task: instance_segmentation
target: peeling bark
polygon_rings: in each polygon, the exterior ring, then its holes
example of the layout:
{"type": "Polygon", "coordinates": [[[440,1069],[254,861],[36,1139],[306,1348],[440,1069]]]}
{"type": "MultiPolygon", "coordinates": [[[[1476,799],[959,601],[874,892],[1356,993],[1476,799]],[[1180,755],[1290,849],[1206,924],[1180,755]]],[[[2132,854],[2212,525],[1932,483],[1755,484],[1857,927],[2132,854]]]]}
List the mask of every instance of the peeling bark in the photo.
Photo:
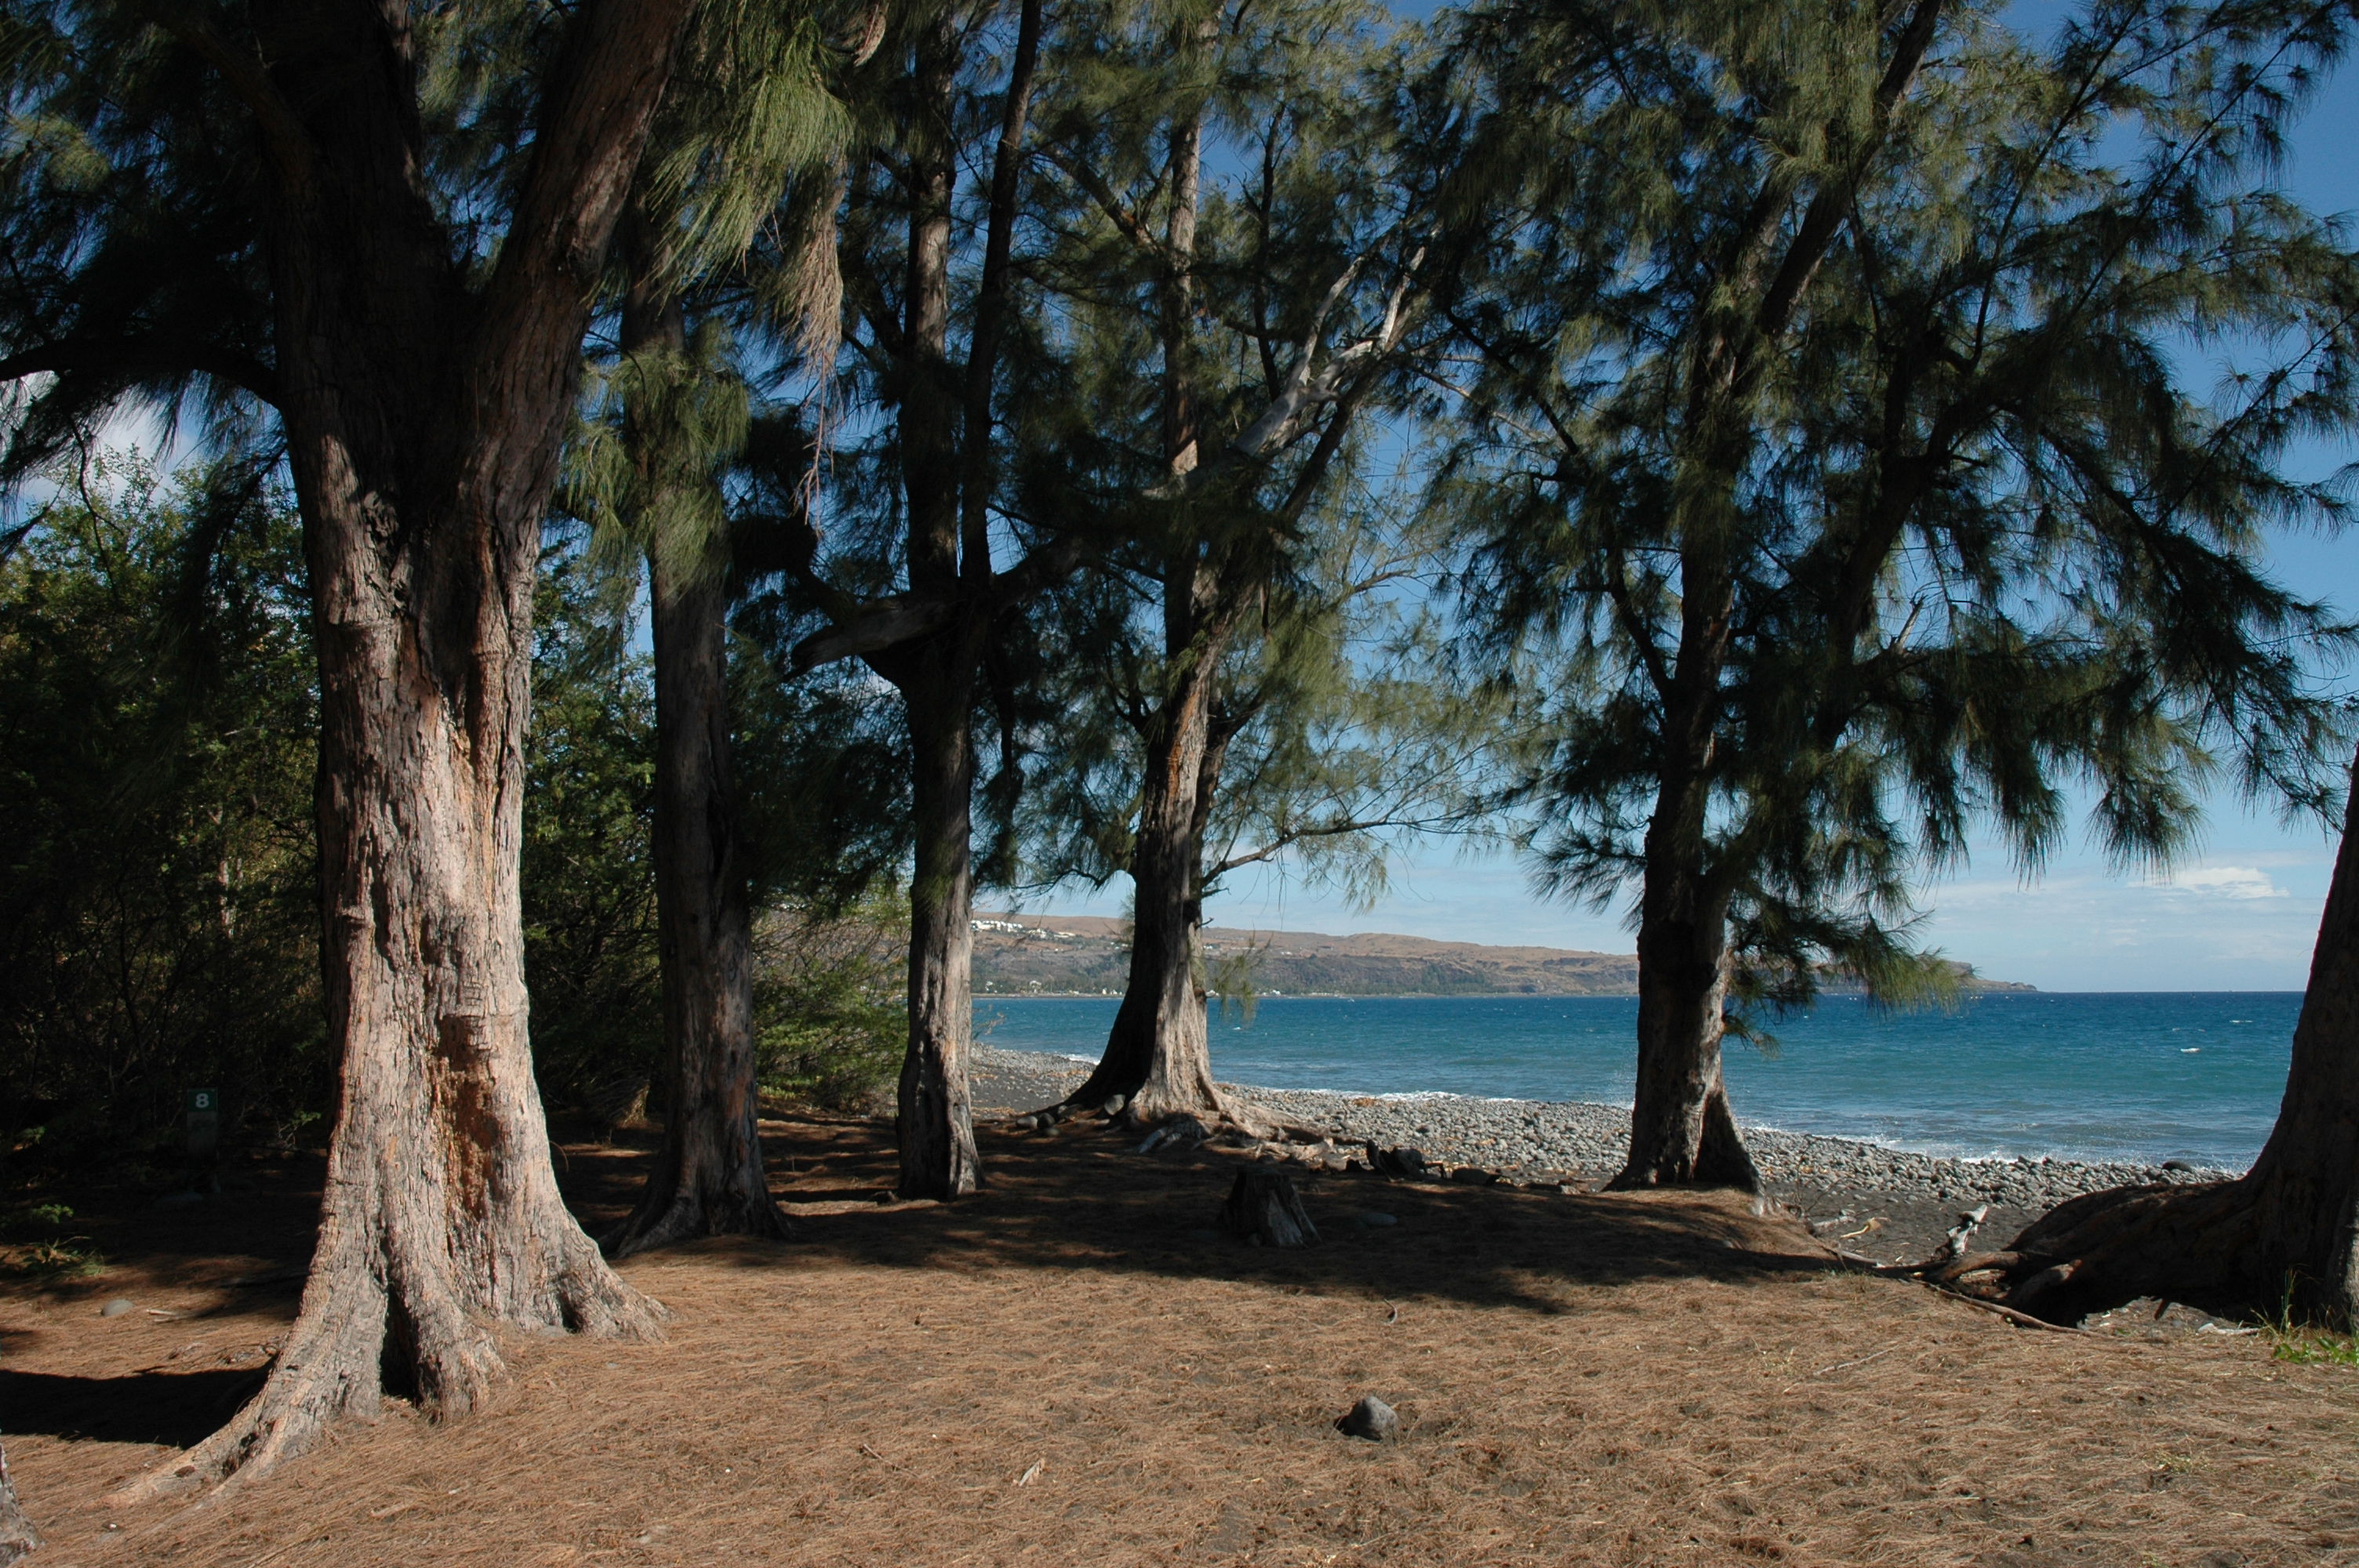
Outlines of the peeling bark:
{"type": "Polygon", "coordinates": [[[15,1562],[40,1545],[40,1537],[22,1510],[6,1467],[5,1450],[0,1450],[0,1568],[15,1562]]]}
{"type": "Polygon", "coordinates": [[[245,84],[272,167],[265,231],[273,282],[280,406],[305,529],[321,683],[321,758],[317,801],[325,993],[341,1072],[317,1247],[299,1314],[265,1387],[223,1431],[125,1488],[135,1498],[269,1469],[315,1444],[336,1420],[374,1417],[389,1390],[443,1417],[475,1409],[503,1373],[494,1332],[502,1324],[631,1338],[654,1335],[663,1310],[616,1277],[560,1200],[528,1045],[518,872],[533,589],[544,507],[576,388],[586,309],[689,7],[684,0],[616,0],[578,13],[552,70],[510,235],[480,293],[467,278],[473,265],[414,181],[425,158],[407,11],[259,4],[251,10],[263,76],[245,84]]]}

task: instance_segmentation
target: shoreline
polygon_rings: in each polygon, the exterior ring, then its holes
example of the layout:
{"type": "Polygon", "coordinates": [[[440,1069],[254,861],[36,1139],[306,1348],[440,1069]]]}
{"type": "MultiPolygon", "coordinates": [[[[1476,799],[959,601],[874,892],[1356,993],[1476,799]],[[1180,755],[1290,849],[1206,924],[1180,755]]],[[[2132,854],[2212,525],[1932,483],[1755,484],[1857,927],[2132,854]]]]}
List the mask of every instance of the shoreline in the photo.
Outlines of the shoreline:
{"type": "MultiPolygon", "coordinates": [[[[1771,1196],[1796,1207],[1819,1229],[1846,1219],[1864,1227],[1858,1235],[1840,1238],[1858,1249],[1893,1253],[1892,1261],[1926,1256],[1961,1210],[1986,1204],[1985,1235],[1995,1240],[2071,1197],[2122,1185],[2212,1182],[2242,1173],[2223,1169],[2042,1157],[1947,1157],[1915,1153],[1854,1139],[1739,1123],[1771,1196]]],[[[1223,1082],[1221,1089],[1344,1141],[1415,1148],[1437,1164],[1482,1173],[1518,1184],[1601,1184],[1619,1171],[1627,1149],[1628,1108],[1587,1102],[1469,1098],[1435,1091],[1377,1095],[1327,1089],[1285,1089],[1223,1082]]],[[[1059,1099],[1086,1076],[1088,1063],[1063,1054],[978,1044],[973,1048],[976,1109],[1022,1113],[1059,1099]]]]}

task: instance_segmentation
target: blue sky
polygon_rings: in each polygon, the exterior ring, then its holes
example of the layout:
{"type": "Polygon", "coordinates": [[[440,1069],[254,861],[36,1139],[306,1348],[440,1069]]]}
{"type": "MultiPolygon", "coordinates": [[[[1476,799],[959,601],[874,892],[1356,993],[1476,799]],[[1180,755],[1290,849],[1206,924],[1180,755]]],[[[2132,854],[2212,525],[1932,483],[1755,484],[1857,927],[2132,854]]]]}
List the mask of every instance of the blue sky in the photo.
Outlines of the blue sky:
{"type": "MultiPolygon", "coordinates": [[[[2029,881],[2017,876],[2003,849],[1982,843],[1967,866],[1926,892],[1924,939],[1993,977],[2026,981],[2049,990],[2299,989],[2302,987],[2336,846],[2315,823],[2288,826],[2223,792],[2209,803],[2201,849],[2162,876],[2110,869],[2101,852],[2079,839],[2029,881]]],[[[1396,864],[1389,893],[1364,910],[1275,873],[1240,879],[1206,908],[1212,924],[1344,932],[1386,931],[1451,939],[1629,951],[1631,939],[1618,911],[1596,913],[1535,897],[1523,869],[1505,855],[1466,861],[1447,844],[1409,848],[1396,864]]],[[[2296,131],[2283,182],[2316,211],[2359,213],[2359,60],[2327,82],[2296,131]]],[[[2359,537],[2288,536],[2273,542],[2273,566],[2283,580],[2350,611],[2359,608],[2359,537]]],[[[1120,914],[1126,889],[1118,883],[1093,898],[1082,892],[1032,903],[1061,913],[1120,914]]],[[[2358,453],[2320,450],[2312,458],[2323,470],[2340,466],[2358,453]]],[[[2023,12],[2055,16],[2058,7],[2025,5],[2023,12]]]]}

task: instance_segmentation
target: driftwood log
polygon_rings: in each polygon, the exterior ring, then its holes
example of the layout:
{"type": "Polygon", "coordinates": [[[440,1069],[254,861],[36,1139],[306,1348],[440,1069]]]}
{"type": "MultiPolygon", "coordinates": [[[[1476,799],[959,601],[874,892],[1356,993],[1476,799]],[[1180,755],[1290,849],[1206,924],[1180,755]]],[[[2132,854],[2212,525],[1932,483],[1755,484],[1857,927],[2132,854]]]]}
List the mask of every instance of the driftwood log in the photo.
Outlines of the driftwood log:
{"type": "Polygon", "coordinates": [[[1292,1179],[1283,1173],[1259,1168],[1241,1169],[1220,1215],[1221,1226],[1250,1243],[1275,1247],[1303,1247],[1320,1239],[1314,1226],[1305,1211],[1292,1179]]]}

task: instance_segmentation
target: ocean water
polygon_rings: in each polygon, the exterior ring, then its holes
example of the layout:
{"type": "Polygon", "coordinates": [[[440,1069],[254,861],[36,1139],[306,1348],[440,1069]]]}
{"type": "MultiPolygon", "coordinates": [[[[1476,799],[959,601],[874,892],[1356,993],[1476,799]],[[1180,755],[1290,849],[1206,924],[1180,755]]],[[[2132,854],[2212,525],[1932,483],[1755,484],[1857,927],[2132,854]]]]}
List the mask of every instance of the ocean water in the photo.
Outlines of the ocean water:
{"type": "MultiPolygon", "coordinates": [[[[1739,1121],[1855,1138],[1940,1156],[2052,1156],[2152,1162],[2172,1158],[2241,1170],[2259,1150],[2278,1111],[2299,992],[1996,993],[1968,999],[1953,1011],[1887,1012],[1855,998],[1834,998],[1770,1025],[1779,1043],[1768,1053],[1732,1040],[1724,1069],[1739,1121]]],[[[1223,1079],[1279,1087],[1629,1103],[1633,1083],[1635,998],[1489,997],[1451,999],[1264,999],[1251,1025],[1212,1012],[1213,1068],[1223,1079]]],[[[976,1002],[977,1035],[995,1046],[1097,1057],[1116,1008],[1114,999],[990,999],[976,1002]]]]}

